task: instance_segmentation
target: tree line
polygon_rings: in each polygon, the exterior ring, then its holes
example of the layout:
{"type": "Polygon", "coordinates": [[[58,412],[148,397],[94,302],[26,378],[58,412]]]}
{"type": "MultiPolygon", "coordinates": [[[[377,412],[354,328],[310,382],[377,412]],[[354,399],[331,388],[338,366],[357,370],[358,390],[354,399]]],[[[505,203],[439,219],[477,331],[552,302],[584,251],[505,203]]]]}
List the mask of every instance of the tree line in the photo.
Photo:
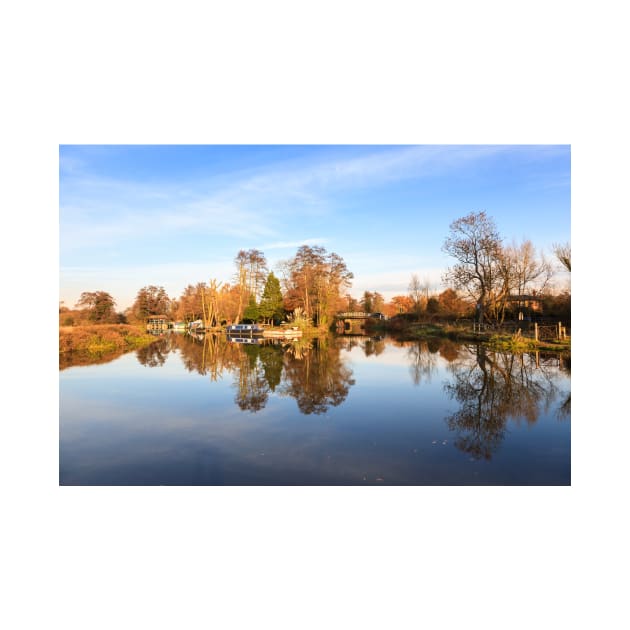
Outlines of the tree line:
{"type": "MultiPolygon", "coordinates": [[[[82,323],[137,323],[156,316],[164,316],[174,321],[189,322],[199,320],[208,328],[239,322],[280,323],[292,314],[310,325],[325,329],[332,325],[335,313],[342,311],[361,311],[369,313],[382,313],[388,317],[399,315],[417,317],[475,317],[478,321],[503,319],[509,314],[514,298],[536,292],[546,300],[548,309],[568,309],[570,320],[570,293],[556,294],[549,290],[549,282],[553,275],[553,265],[526,240],[519,244],[505,244],[494,222],[485,212],[474,212],[451,223],[442,249],[456,261],[442,276],[446,289],[439,293],[434,292],[431,283],[412,273],[406,294],[394,296],[388,301],[377,291],[365,291],[358,300],[349,294],[353,275],[341,256],[320,246],[301,245],[294,256],[276,265],[277,275],[270,269],[264,253],[256,249],[240,250],[234,258],[234,272],[228,283],[212,277],[206,282],[187,285],[179,297],[170,298],[162,286],[148,285],[139,289],[132,306],[123,312],[117,312],[115,299],[105,291],[83,292],[73,310],[60,304],[60,323],[67,325],[82,323]]],[[[571,269],[570,244],[554,245],[554,255],[567,271],[571,269]]]]}

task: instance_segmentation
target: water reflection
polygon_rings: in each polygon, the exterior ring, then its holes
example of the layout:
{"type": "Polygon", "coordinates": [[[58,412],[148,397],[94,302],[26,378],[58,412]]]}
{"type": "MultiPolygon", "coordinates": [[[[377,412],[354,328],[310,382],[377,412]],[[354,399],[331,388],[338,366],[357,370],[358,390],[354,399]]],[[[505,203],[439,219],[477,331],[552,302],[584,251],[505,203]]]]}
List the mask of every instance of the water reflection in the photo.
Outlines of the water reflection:
{"type": "Polygon", "coordinates": [[[506,352],[492,352],[481,346],[461,346],[466,350],[448,365],[454,380],[444,385],[445,392],[459,403],[460,408],[445,419],[450,430],[456,433],[455,446],[476,459],[491,459],[505,438],[507,421],[511,419],[517,422],[523,419],[530,425],[536,422],[541,410],[546,410],[558,396],[558,389],[555,383],[555,369],[541,364],[540,357],[535,354],[514,354],[506,352]]]}
{"type": "Polygon", "coordinates": [[[137,357],[141,363],[151,365],[161,360],[170,343],[171,349],[179,352],[187,370],[208,376],[214,382],[225,373],[233,374],[233,386],[236,390],[235,401],[239,408],[256,413],[266,406],[270,392],[294,398],[302,414],[324,414],[330,406],[339,406],[346,398],[350,388],[354,383],[351,370],[340,355],[341,345],[336,344],[332,338],[298,339],[283,343],[273,340],[259,340],[255,343],[244,343],[235,342],[223,335],[209,335],[199,338],[183,335],[172,335],[158,343],[160,347],[137,357]],[[145,356],[153,357],[149,363],[145,356]]]}
{"type": "Polygon", "coordinates": [[[61,483],[206,484],[481,484],[563,484],[570,483],[570,359],[544,354],[514,355],[444,340],[397,341],[390,338],[359,336],[304,338],[289,342],[258,339],[255,343],[234,341],[219,333],[198,337],[175,333],[156,338],[155,343],[111,364],[66,371],[61,377],[60,474],[61,483]]]}
{"type": "Polygon", "coordinates": [[[164,365],[167,356],[173,347],[172,340],[172,336],[165,336],[147,346],[136,350],[136,356],[140,364],[147,367],[159,367],[164,365]]]}
{"type": "MultiPolygon", "coordinates": [[[[265,408],[271,392],[294,398],[302,415],[325,414],[329,408],[342,405],[355,381],[352,370],[340,352],[360,349],[366,358],[381,356],[389,342],[404,350],[412,382],[416,386],[430,382],[446,365],[451,377],[443,386],[448,396],[459,404],[459,408],[444,419],[449,429],[457,434],[455,446],[475,458],[490,459],[504,439],[507,421],[524,419],[529,426],[536,422],[541,409],[547,409],[559,394],[554,379],[559,369],[570,374],[570,357],[542,353],[522,354],[494,352],[480,346],[459,344],[449,340],[431,339],[412,342],[394,342],[381,337],[358,336],[303,338],[286,342],[258,338],[236,339],[217,334],[199,335],[170,334],[161,338],[153,344],[135,352],[139,363],[147,367],[161,367],[170,352],[178,353],[186,369],[207,376],[214,382],[228,374],[233,377],[234,402],[241,410],[255,413],[265,408]]],[[[570,391],[555,411],[559,419],[570,419],[570,391]]]]}
{"type": "Polygon", "coordinates": [[[346,398],[350,388],[356,383],[352,378],[353,372],[345,363],[340,356],[340,347],[332,340],[326,337],[315,340],[311,348],[301,352],[299,357],[292,353],[287,353],[287,359],[285,363],[285,373],[286,377],[282,392],[296,399],[298,407],[303,414],[324,414],[330,406],[339,406],[346,398]]]}

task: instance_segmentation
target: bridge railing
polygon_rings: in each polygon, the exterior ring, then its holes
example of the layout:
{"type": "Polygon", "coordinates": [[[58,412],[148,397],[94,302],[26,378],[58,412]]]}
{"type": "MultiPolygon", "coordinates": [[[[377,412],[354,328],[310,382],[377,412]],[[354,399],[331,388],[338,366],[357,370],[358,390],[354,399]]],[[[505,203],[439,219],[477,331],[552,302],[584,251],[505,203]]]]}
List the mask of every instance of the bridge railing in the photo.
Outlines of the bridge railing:
{"type": "Polygon", "coordinates": [[[367,318],[371,315],[370,314],[365,312],[340,312],[342,313],[337,313],[336,317],[343,318],[367,318]]]}
{"type": "Polygon", "coordinates": [[[337,313],[336,317],[340,319],[365,319],[372,318],[383,319],[386,317],[381,313],[354,312],[340,312],[342,313],[337,313]]]}

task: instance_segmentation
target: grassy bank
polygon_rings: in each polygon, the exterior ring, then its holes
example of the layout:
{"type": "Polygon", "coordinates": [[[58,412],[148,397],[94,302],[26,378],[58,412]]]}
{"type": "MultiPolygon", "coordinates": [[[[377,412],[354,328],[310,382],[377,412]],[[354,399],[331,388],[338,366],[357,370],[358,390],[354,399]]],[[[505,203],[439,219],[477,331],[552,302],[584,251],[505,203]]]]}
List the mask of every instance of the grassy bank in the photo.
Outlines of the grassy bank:
{"type": "Polygon", "coordinates": [[[99,356],[107,353],[125,351],[145,346],[155,341],[155,337],[148,334],[140,327],[126,324],[105,324],[101,325],[59,326],[59,356],[72,353],[83,353],[95,356],[99,356]]]}
{"type": "Polygon", "coordinates": [[[407,341],[416,340],[421,340],[433,337],[447,338],[454,341],[482,343],[486,344],[493,349],[516,352],[524,352],[536,350],[570,351],[571,346],[570,338],[559,341],[535,341],[534,339],[517,334],[490,332],[474,332],[467,328],[445,323],[410,323],[403,326],[389,326],[387,322],[382,322],[372,331],[385,332],[395,335],[398,339],[407,341]]]}

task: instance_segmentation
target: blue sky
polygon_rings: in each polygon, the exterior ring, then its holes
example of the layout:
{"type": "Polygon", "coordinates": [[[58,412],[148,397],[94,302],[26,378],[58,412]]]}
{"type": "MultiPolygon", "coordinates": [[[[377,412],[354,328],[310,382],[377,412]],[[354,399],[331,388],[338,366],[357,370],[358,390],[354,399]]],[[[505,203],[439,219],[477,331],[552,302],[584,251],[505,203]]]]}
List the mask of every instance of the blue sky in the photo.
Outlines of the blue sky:
{"type": "Polygon", "coordinates": [[[550,258],[552,243],[570,241],[570,147],[545,145],[347,146],[294,145],[244,146],[163,146],[69,145],[60,147],[60,300],[73,307],[82,291],[107,290],[116,300],[120,311],[131,304],[139,288],[151,284],[164,286],[169,296],[176,299],[187,285],[215,278],[230,282],[234,269],[233,260],[239,249],[257,248],[264,252],[272,270],[278,262],[290,258],[301,244],[317,244],[342,256],[355,277],[351,293],[358,298],[364,290],[378,291],[387,297],[406,293],[412,272],[441,289],[441,275],[453,261],[440,250],[452,221],[473,211],[485,210],[495,221],[506,242],[528,238],[550,258]]]}

